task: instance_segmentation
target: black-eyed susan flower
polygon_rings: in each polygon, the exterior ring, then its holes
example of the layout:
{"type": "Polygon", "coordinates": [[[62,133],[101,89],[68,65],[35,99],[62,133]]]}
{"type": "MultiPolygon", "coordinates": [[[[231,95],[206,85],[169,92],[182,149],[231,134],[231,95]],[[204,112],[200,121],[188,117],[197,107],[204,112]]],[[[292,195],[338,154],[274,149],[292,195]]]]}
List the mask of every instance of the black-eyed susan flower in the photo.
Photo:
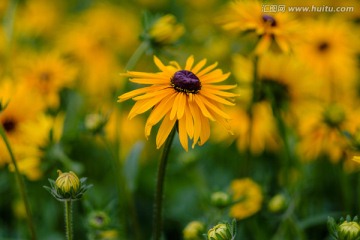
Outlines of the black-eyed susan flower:
{"type": "Polygon", "coordinates": [[[150,135],[152,127],[162,120],[156,139],[157,148],[161,147],[177,122],[180,142],[184,149],[188,151],[188,138],[192,140],[192,148],[197,144],[202,145],[209,139],[210,133],[210,125],[209,120],[218,122],[222,125],[230,132],[230,127],[227,121],[230,117],[223,109],[223,105],[235,105],[231,100],[237,95],[224,90],[234,89],[235,85],[214,85],[229,78],[230,73],[223,73],[221,69],[216,69],[217,63],[204,68],[206,62],[206,58],[194,65],[194,56],[189,56],[183,69],[176,61],[171,61],[169,65],[165,65],[154,55],[154,61],[161,72],[150,73],[130,71],[125,75],[130,77],[132,82],[150,85],[150,86],[137,89],[119,96],[118,102],[122,102],[131,98],[136,101],[128,116],[130,119],[140,114],[152,109],[145,126],[145,134],[147,138],[150,135]]]}
{"type": "Polygon", "coordinates": [[[236,32],[254,32],[259,38],[255,51],[256,54],[261,54],[267,50],[273,42],[284,52],[289,52],[293,41],[296,40],[299,28],[297,21],[293,19],[291,15],[285,12],[271,12],[263,11],[261,1],[255,1],[245,0],[241,1],[237,0],[230,3],[223,14],[219,17],[219,21],[225,30],[236,32]]]}
{"type": "Polygon", "coordinates": [[[314,20],[305,21],[304,24],[305,28],[302,32],[303,40],[294,48],[296,53],[302,61],[318,75],[317,78],[322,80],[324,77],[327,83],[329,79],[333,79],[337,84],[336,88],[342,87],[353,84],[354,79],[356,76],[357,60],[356,55],[359,51],[360,42],[355,33],[358,29],[347,21],[342,18],[335,17],[329,18],[322,18],[314,20]]]}

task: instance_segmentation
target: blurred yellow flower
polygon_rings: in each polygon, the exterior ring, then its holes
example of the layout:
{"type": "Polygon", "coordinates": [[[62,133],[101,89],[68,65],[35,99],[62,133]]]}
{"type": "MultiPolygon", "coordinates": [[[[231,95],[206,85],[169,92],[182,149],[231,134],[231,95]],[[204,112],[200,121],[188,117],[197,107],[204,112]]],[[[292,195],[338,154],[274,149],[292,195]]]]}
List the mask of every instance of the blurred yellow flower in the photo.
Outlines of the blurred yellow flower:
{"type": "Polygon", "coordinates": [[[234,204],[230,209],[230,216],[239,219],[243,219],[248,217],[254,214],[260,210],[262,204],[263,198],[260,186],[252,180],[248,178],[238,179],[232,181],[231,186],[232,197],[234,204]]]}
{"type": "Polygon", "coordinates": [[[266,150],[274,151],[278,149],[281,142],[274,117],[269,103],[264,101],[256,103],[252,106],[252,117],[250,117],[248,112],[244,109],[240,108],[236,109],[229,109],[228,113],[233,120],[230,121],[230,125],[234,135],[230,137],[223,132],[221,128],[215,126],[213,140],[219,142],[224,142],[227,138],[228,140],[235,139],[238,150],[244,152],[248,149],[254,154],[260,154],[266,150]]]}
{"type": "Polygon", "coordinates": [[[189,223],[188,223],[185,228],[184,227],[183,234],[184,240],[200,240],[204,238],[202,236],[205,232],[205,227],[203,223],[199,221],[193,221],[189,223]]]}
{"type": "Polygon", "coordinates": [[[358,30],[345,20],[334,16],[330,18],[322,18],[315,20],[304,21],[305,26],[302,35],[305,40],[296,46],[295,51],[301,60],[321,78],[317,77],[318,81],[324,78],[326,82],[330,79],[336,83],[336,87],[339,91],[339,87],[343,85],[353,87],[353,83],[356,72],[356,60],[357,62],[356,54],[359,52],[360,38],[356,37],[354,33],[358,30]]]}
{"type": "Polygon", "coordinates": [[[291,15],[285,12],[277,12],[265,13],[262,9],[262,4],[260,1],[244,0],[239,0],[235,1],[232,1],[220,17],[219,20],[225,30],[240,32],[252,31],[260,37],[255,50],[256,55],[267,51],[273,42],[284,52],[289,52],[292,46],[293,42],[297,40],[297,35],[299,30],[299,26],[296,20],[293,19],[291,15]]]}
{"type": "Polygon", "coordinates": [[[156,142],[157,148],[160,148],[177,122],[178,128],[180,143],[187,152],[188,148],[188,137],[193,141],[192,148],[197,144],[202,145],[207,141],[210,135],[210,130],[209,119],[213,121],[217,121],[230,132],[230,127],[227,121],[231,117],[222,110],[223,105],[235,105],[227,99],[235,98],[236,94],[223,91],[233,89],[235,85],[213,85],[213,83],[221,82],[227,79],[230,73],[224,74],[221,69],[216,69],[217,62],[205,68],[206,58],[194,65],[194,56],[189,56],[183,69],[176,61],[171,61],[169,65],[165,65],[154,55],[154,62],[162,72],[152,73],[138,72],[130,71],[125,75],[130,77],[132,82],[151,85],[146,87],[131,91],[120,96],[118,101],[121,102],[131,98],[137,102],[131,110],[129,114],[130,119],[152,108],[151,113],[147,120],[145,128],[145,135],[148,137],[153,126],[163,119],[156,138],[156,142]]]}
{"type": "Polygon", "coordinates": [[[184,34],[185,30],[184,26],[181,24],[177,24],[175,16],[171,15],[172,14],[168,14],[161,17],[157,20],[154,23],[149,30],[149,34],[151,39],[155,44],[162,45],[166,45],[171,44],[175,42],[184,34]]]}
{"type": "Polygon", "coordinates": [[[72,86],[72,82],[73,83],[76,76],[76,69],[72,67],[68,64],[57,54],[53,53],[54,54],[47,54],[36,56],[26,56],[25,69],[22,76],[28,85],[31,91],[35,91],[39,93],[42,97],[44,102],[50,107],[58,107],[60,98],[59,93],[61,89],[72,86]]]}
{"type": "Polygon", "coordinates": [[[63,9],[60,1],[34,0],[24,2],[24,4],[20,4],[17,13],[15,22],[15,26],[16,32],[22,34],[39,35],[43,35],[50,36],[50,34],[54,33],[56,29],[58,29],[61,19],[63,13],[63,9]]]}
{"type": "MultiPolygon", "coordinates": [[[[40,97],[32,92],[29,92],[25,84],[18,85],[13,82],[5,79],[0,85],[0,95],[5,99],[10,99],[9,103],[7,107],[0,115],[0,122],[5,130],[6,133],[14,152],[20,171],[24,174],[31,180],[36,180],[40,178],[42,174],[40,167],[40,159],[42,155],[40,148],[41,146],[45,146],[51,126],[51,119],[43,114],[44,104],[40,97]],[[24,101],[24,96],[32,100],[30,101],[24,101]]],[[[0,165],[2,165],[10,163],[10,157],[5,147],[4,143],[0,143],[0,165]]],[[[13,170],[13,166],[9,164],[10,170],[13,170]]]]}
{"type": "Polygon", "coordinates": [[[353,110],[352,104],[345,102],[332,103],[321,105],[317,104],[313,101],[310,103],[301,105],[300,104],[296,110],[300,120],[298,127],[298,132],[300,137],[300,141],[297,148],[300,158],[305,161],[313,160],[322,155],[327,155],[332,162],[338,162],[343,157],[345,152],[348,147],[348,143],[347,140],[341,131],[345,130],[351,133],[355,132],[356,128],[360,125],[359,116],[353,110]]]}

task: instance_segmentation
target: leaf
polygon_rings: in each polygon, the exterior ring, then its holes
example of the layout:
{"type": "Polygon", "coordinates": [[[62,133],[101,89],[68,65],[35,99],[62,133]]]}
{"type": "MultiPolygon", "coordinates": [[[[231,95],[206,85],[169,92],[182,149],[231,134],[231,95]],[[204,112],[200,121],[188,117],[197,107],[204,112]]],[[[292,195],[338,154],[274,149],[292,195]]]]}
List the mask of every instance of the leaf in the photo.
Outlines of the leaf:
{"type": "Polygon", "coordinates": [[[136,143],[135,143],[131,151],[126,160],[124,168],[124,174],[126,181],[128,189],[132,192],[135,190],[136,186],[136,178],[138,173],[139,165],[139,161],[141,153],[144,147],[144,142],[140,141],[136,143]]]}

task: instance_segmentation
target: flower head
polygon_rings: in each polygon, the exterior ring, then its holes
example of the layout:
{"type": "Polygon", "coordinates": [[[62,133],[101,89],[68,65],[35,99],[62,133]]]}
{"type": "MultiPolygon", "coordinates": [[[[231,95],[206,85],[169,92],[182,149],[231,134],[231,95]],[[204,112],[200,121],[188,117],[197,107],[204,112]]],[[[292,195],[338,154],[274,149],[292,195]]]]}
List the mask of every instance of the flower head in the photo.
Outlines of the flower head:
{"type": "Polygon", "coordinates": [[[207,239],[210,240],[231,240],[235,239],[236,231],[236,220],[233,220],[231,225],[228,223],[220,223],[215,226],[208,231],[207,235],[207,239]]]}
{"type": "Polygon", "coordinates": [[[339,231],[340,239],[347,239],[349,240],[358,239],[360,235],[360,227],[359,223],[353,221],[351,222],[344,221],[339,227],[339,231]]]}
{"type": "Polygon", "coordinates": [[[63,173],[62,171],[58,170],[58,177],[55,181],[51,179],[48,179],[50,183],[51,187],[45,186],[44,187],[48,192],[54,196],[57,200],[62,201],[74,201],[79,200],[88,189],[92,187],[92,185],[89,185],[85,184],[87,178],[83,178],[79,179],[75,173],[71,171],[63,173]]]}
{"type": "Polygon", "coordinates": [[[185,30],[184,26],[181,24],[176,23],[176,17],[170,14],[167,14],[160,18],[156,21],[154,23],[149,30],[150,39],[156,44],[162,45],[166,45],[171,44],[175,42],[184,34],[185,30]]]}
{"type": "Polygon", "coordinates": [[[298,29],[298,25],[296,21],[291,18],[289,14],[280,12],[268,14],[263,12],[261,1],[253,1],[245,0],[243,1],[233,1],[226,10],[226,12],[221,16],[219,20],[225,30],[237,32],[246,32],[248,31],[255,32],[260,38],[254,53],[260,54],[267,50],[273,42],[277,44],[280,49],[284,52],[289,52],[292,43],[296,37],[296,33],[298,29]]]}
{"type": "Polygon", "coordinates": [[[260,186],[251,179],[245,178],[247,179],[239,179],[232,181],[231,186],[231,190],[233,194],[233,199],[234,203],[230,210],[230,216],[231,216],[237,219],[243,219],[250,216],[254,214],[260,210],[263,198],[260,186]]]}
{"type": "Polygon", "coordinates": [[[236,94],[223,91],[234,88],[234,85],[213,85],[213,83],[221,82],[227,79],[230,73],[225,74],[219,69],[215,69],[217,62],[205,68],[206,58],[194,65],[194,59],[192,55],[187,59],[184,69],[177,62],[173,61],[168,65],[164,65],[155,55],[154,62],[161,71],[156,73],[149,73],[130,71],[125,75],[130,77],[132,82],[151,85],[124,94],[120,96],[118,101],[121,102],[131,98],[136,101],[128,116],[130,119],[140,114],[152,109],[145,126],[145,134],[147,138],[150,134],[153,126],[163,119],[156,138],[157,148],[160,148],[177,122],[178,128],[180,143],[187,152],[188,148],[188,137],[193,141],[192,148],[197,144],[202,145],[207,141],[210,135],[210,129],[209,120],[217,121],[222,125],[230,132],[230,127],[227,121],[231,117],[223,111],[223,105],[235,105],[229,99],[234,98],[236,94]]]}
{"type": "Polygon", "coordinates": [[[80,181],[76,174],[73,172],[72,171],[63,173],[59,170],[57,171],[59,175],[55,182],[57,188],[61,193],[62,194],[73,194],[77,192],[80,186],[80,181]]]}

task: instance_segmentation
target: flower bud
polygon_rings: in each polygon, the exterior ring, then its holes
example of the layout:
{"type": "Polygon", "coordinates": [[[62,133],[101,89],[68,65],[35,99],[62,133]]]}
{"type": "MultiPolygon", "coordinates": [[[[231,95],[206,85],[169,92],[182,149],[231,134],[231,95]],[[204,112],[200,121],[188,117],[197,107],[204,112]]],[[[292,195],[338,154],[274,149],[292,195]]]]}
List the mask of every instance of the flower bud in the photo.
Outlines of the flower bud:
{"type": "Polygon", "coordinates": [[[212,205],[213,205],[219,208],[223,208],[227,206],[230,202],[230,197],[227,193],[223,192],[214,192],[211,196],[211,201],[212,205]]]}
{"type": "Polygon", "coordinates": [[[169,14],[166,15],[158,19],[149,30],[149,34],[151,38],[156,44],[165,45],[171,44],[177,41],[184,33],[184,27],[182,24],[178,24],[176,23],[176,19],[173,15],[169,14]]]}
{"type": "Polygon", "coordinates": [[[230,226],[224,223],[220,223],[212,228],[208,231],[208,240],[231,240],[232,238],[230,226]]]}
{"type": "Polygon", "coordinates": [[[106,227],[110,222],[110,218],[107,213],[106,213],[103,211],[93,211],[95,212],[91,212],[88,218],[88,222],[90,227],[97,229],[101,229],[106,227]]]}
{"type": "Polygon", "coordinates": [[[339,227],[339,239],[348,240],[355,240],[359,238],[360,236],[360,226],[357,222],[351,221],[353,222],[344,221],[339,227]]]}
{"type": "Polygon", "coordinates": [[[59,191],[63,194],[66,194],[73,195],[77,193],[80,187],[80,181],[76,174],[75,173],[71,171],[67,173],[63,173],[59,170],[57,171],[59,175],[55,182],[55,184],[58,190],[59,191]]]}
{"type": "Polygon", "coordinates": [[[97,133],[101,132],[107,121],[107,118],[104,116],[100,114],[92,113],[94,114],[88,114],[85,119],[85,125],[86,129],[94,133],[97,133]]]}
{"type": "Polygon", "coordinates": [[[202,234],[205,233],[205,227],[203,223],[198,221],[192,221],[187,225],[183,231],[183,234],[184,240],[202,240],[202,234]]]}
{"type": "Polygon", "coordinates": [[[278,194],[271,198],[268,204],[268,208],[270,212],[276,213],[281,211],[285,208],[287,203],[286,202],[285,196],[281,194],[278,194]]]}

